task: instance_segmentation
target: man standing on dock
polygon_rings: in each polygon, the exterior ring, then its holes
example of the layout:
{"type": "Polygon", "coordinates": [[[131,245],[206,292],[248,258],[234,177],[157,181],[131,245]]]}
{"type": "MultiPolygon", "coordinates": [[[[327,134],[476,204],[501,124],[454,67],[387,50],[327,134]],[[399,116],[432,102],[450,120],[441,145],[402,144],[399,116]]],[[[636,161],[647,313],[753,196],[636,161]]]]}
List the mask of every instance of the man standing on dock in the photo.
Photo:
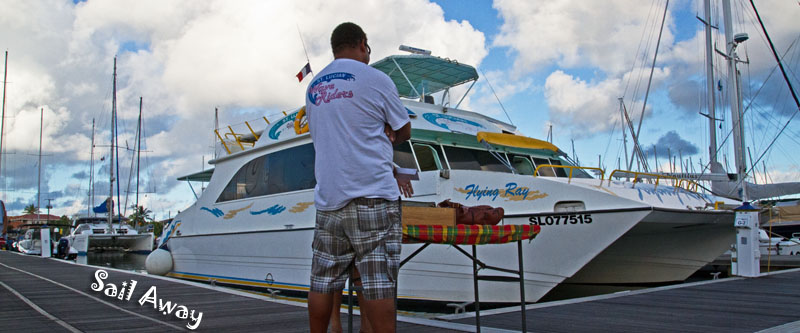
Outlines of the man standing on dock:
{"type": "MultiPolygon", "coordinates": [[[[309,304],[310,332],[326,332],[335,294],[342,291],[351,268],[354,264],[361,276],[365,301],[361,308],[376,332],[394,332],[396,320],[395,311],[396,284],[399,267],[401,239],[401,215],[398,184],[393,175],[393,144],[400,144],[409,139],[411,132],[410,119],[398,96],[397,88],[387,75],[368,65],[371,51],[366,35],[358,25],[348,22],[336,26],[331,36],[331,46],[335,59],[315,77],[307,89],[306,108],[310,130],[316,154],[315,173],[317,184],[315,189],[316,225],[312,247],[313,257],[310,282],[309,304]]],[[[402,188],[405,194],[411,188],[402,188]]]]}

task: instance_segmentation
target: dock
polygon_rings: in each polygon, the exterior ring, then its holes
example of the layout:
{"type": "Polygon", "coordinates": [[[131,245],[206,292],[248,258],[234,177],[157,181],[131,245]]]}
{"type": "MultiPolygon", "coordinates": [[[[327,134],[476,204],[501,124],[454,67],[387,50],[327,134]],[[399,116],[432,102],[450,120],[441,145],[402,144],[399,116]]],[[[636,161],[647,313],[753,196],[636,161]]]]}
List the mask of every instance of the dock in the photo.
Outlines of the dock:
{"type": "MultiPolygon", "coordinates": [[[[226,288],[110,268],[82,265],[57,259],[29,256],[0,250],[0,330],[10,332],[147,332],[192,331],[186,326],[199,323],[194,331],[253,332],[308,332],[307,308],[305,303],[277,299],[226,288]],[[152,287],[156,287],[157,299],[184,306],[196,316],[202,311],[202,320],[181,319],[177,317],[178,306],[168,316],[148,302],[138,303],[152,287]],[[120,291],[123,282],[137,281],[130,299],[107,296],[104,291],[94,291],[90,285],[97,282],[95,275],[98,270],[107,271],[106,286],[113,283],[120,291]]],[[[470,325],[418,318],[398,317],[397,331],[419,333],[475,331],[470,325]]],[[[347,311],[342,311],[342,327],[347,330],[347,311]]],[[[353,319],[354,331],[358,332],[359,317],[353,319]]]]}
{"type": "MultiPolygon", "coordinates": [[[[531,332],[760,332],[800,332],[800,269],[785,270],[754,278],[735,277],[582,298],[528,305],[526,309],[527,327],[531,332]]],[[[518,331],[521,325],[519,307],[481,311],[481,325],[499,329],[518,331]]],[[[440,317],[453,322],[474,325],[474,318],[470,313],[440,317]]]]}
{"type": "MultiPolygon", "coordinates": [[[[28,256],[0,250],[0,325],[3,331],[110,332],[134,331],[139,332],[191,331],[186,325],[197,324],[196,331],[252,332],[306,332],[308,328],[306,305],[301,302],[278,299],[226,288],[110,268],[82,265],[56,259],[28,256]],[[151,288],[156,288],[158,299],[185,306],[189,310],[203,313],[202,320],[195,322],[153,308],[156,303],[140,302],[151,288]],[[137,281],[130,299],[109,296],[92,288],[98,270],[107,271],[106,285],[113,284],[121,290],[122,282],[137,281]]],[[[526,307],[527,329],[531,332],[659,332],[670,331],[693,332],[800,332],[800,269],[791,269],[747,279],[736,277],[552,302],[530,304],[526,307]]],[[[476,332],[474,313],[453,315],[445,315],[432,319],[398,316],[398,332],[476,332]]],[[[519,306],[481,311],[481,332],[512,332],[521,330],[519,306]]],[[[346,332],[347,312],[342,310],[342,321],[346,332]]],[[[359,317],[354,317],[354,332],[358,331],[359,317]]]]}

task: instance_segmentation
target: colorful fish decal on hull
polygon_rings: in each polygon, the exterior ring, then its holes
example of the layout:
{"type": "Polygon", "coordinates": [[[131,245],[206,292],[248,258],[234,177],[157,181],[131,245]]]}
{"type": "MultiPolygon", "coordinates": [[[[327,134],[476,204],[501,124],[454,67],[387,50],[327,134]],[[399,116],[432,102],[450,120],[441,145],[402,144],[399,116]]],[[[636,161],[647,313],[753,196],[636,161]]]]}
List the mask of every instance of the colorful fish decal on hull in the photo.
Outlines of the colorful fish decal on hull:
{"type": "Polygon", "coordinates": [[[237,214],[252,207],[253,205],[252,201],[248,206],[242,208],[229,210],[227,214],[222,218],[226,219],[230,219],[234,218],[237,214]]]}
{"type": "Polygon", "coordinates": [[[224,215],[224,213],[218,208],[210,209],[207,207],[201,207],[201,210],[203,210],[207,211],[216,217],[220,217],[224,215]]]}
{"type": "Polygon", "coordinates": [[[289,210],[289,212],[294,213],[300,213],[306,210],[306,209],[314,204],[314,202],[299,202],[293,207],[289,210]]]}
{"type": "Polygon", "coordinates": [[[270,207],[264,210],[258,211],[250,211],[251,216],[252,215],[258,215],[262,214],[267,213],[270,215],[276,215],[282,212],[287,208],[283,206],[277,204],[275,205],[270,207]]]}

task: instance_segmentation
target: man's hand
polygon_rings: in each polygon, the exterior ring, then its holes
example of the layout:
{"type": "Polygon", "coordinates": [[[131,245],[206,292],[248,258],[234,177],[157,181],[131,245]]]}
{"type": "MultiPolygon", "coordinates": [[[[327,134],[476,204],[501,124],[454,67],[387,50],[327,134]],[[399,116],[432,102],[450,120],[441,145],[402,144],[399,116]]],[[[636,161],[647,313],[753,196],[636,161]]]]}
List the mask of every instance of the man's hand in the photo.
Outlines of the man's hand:
{"type": "Polygon", "coordinates": [[[414,192],[413,193],[413,188],[410,177],[408,175],[397,173],[397,169],[393,169],[393,174],[395,178],[398,185],[398,188],[402,195],[408,198],[412,196],[414,192]]]}
{"type": "Polygon", "coordinates": [[[411,126],[409,122],[402,127],[396,131],[393,131],[389,125],[385,123],[384,133],[389,139],[392,145],[397,145],[402,143],[410,139],[411,133],[411,126]]]}
{"type": "Polygon", "coordinates": [[[395,131],[393,131],[389,125],[390,124],[385,124],[385,128],[384,129],[385,135],[389,138],[390,142],[394,145],[396,138],[395,131]]]}
{"type": "Polygon", "coordinates": [[[403,180],[396,178],[399,190],[404,197],[408,198],[412,196],[414,192],[413,193],[413,188],[410,180],[403,180]]]}

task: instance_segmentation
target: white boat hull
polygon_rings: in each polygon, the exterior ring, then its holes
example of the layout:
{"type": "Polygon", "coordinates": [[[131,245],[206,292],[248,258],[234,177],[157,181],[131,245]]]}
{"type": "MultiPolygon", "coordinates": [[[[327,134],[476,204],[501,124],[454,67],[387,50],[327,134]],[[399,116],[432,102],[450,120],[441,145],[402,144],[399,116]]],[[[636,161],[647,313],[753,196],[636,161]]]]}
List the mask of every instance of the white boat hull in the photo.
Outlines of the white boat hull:
{"type": "Polygon", "coordinates": [[[41,240],[22,240],[17,243],[17,250],[23,254],[34,255],[41,255],[42,251],[41,240]]]}
{"type": "MultiPolygon", "coordinates": [[[[310,273],[313,228],[180,237],[171,237],[169,243],[174,265],[171,276],[251,287],[282,289],[307,292],[310,273]]],[[[585,232],[576,232],[568,227],[542,232],[531,242],[523,241],[526,301],[532,302],[538,300],[554,287],[573,274],[594,257],[597,250],[606,247],[631,228],[646,213],[645,211],[594,214],[594,221],[585,227],[585,232]]],[[[472,261],[450,245],[432,245],[418,254],[400,269],[398,292],[399,298],[433,301],[470,301],[474,299],[472,269],[472,261]]],[[[497,245],[482,245],[477,247],[477,258],[490,265],[513,270],[518,270],[517,243],[497,245]]],[[[488,302],[519,302],[519,290],[516,284],[504,282],[480,281],[481,300],[488,302]]],[[[401,256],[403,260],[422,245],[404,243],[401,256]]],[[[509,218],[504,223],[527,223],[527,218],[509,218]]],[[[512,276],[506,273],[492,271],[491,275],[512,276]]],[[[461,247],[471,253],[469,246],[461,247]]]]}
{"type": "Polygon", "coordinates": [[[79,255],[86,255],[88,252],[96,250],[120,250],[141,253],[148,253],[153,250],[154,238],[153,233],[147,233],[143,234],[131,234],[133,235],[117,234],[113,235],[109,234],[82,234],[70,236],[70,246],[76,249],[79,255]]]}
{"type": "Polygon", "coordinates": [[[733,212],[698,212],[653,210],[644,219],[565,282],[569,284],[594,284],[624,286],[649,285],[681,282],[726,251],[735,240],[736,233],[730,222],[733,218],[733,212]]]}

